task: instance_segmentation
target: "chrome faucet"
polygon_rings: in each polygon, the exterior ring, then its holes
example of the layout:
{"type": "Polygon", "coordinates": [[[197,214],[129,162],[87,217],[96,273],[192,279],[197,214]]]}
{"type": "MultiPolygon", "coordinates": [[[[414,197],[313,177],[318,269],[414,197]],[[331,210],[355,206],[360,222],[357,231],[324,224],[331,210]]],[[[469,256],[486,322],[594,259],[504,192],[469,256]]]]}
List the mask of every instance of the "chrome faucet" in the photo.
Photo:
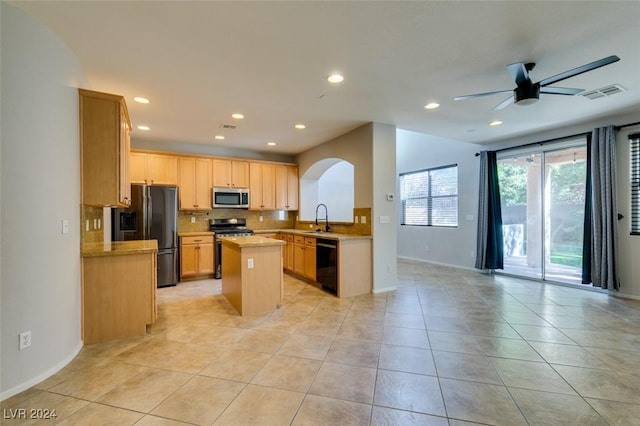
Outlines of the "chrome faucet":
{"type": "MultiPolygon", "coordinates": [[[[330,228],[328,220],[328,212],[327,207],[325,204],[321,203],[316,208],[316,213],[315,224],[318,225],[318,211],[321,206],[323,206],[325,210],[325,218],[324,218],[326,223],[325,228],[325,232],[330,232],[330,228]]],[[[322,219],[323,218],[319,219],[322,220],[322,219]]],[[[320,230],[319,228],[318,231],[320,230]]]]}

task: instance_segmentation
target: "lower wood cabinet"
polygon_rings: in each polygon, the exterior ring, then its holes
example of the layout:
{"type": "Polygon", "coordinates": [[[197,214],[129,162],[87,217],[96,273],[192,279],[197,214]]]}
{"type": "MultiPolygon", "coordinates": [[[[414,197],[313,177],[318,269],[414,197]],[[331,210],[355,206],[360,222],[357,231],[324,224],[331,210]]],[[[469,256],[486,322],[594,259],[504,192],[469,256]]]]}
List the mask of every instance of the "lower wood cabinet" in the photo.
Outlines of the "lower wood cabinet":
{"type": "Polygon", "coordinates": [[[291,270],[296,274],[315,281],[316,277],[316,239],[312,237],[307,237],[295,235],[293,238],[293,266],[291,270]]]}
{"type": "Polygon", "coordinates": [[[180,238],[180,260],[181,267],[180,276],[182,281],[185,278],[190,278],[213,275],[214,271],[214,236],[190,236],[180,238]]]}
{"type": "Polygon", "coordinates": [[[149,253],[87,257],[82,258],[82,337],[84,344],[89,344],[127,337],[146,335],[146,325],[152,325],[157,317],[156,298],[157,276],[157,252],[149,253]]]}

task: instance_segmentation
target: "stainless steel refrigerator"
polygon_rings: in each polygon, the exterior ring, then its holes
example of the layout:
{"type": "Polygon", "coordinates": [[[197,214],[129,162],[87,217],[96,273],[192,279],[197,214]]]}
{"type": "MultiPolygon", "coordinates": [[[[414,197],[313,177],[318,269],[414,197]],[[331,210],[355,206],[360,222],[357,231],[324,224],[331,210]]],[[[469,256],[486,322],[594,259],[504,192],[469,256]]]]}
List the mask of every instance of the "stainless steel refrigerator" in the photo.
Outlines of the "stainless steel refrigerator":
{"type": "Polygon", "coordinates": [[[157,270],[157,287],[163,287],[176,285],[178,281],[178,250],[177,227],[177,194],[178,188],[174,186],[153,186],[133,184],[132,189],[132,198],[131,207],[126,209],[112,209],[112,241],[149,240],[155,239],[158,243],[157,270]]]}

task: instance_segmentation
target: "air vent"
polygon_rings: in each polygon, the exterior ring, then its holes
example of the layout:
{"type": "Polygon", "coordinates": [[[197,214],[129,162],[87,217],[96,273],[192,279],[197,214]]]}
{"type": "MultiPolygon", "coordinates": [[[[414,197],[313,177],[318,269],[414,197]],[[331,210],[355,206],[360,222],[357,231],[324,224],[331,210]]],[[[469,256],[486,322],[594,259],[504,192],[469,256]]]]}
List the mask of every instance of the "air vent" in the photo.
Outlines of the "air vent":
{"type": "Polygon", "coordinates": [[[613,95],[627,90],[624,87],[618,84],[614,84],[612,85],[606,86],[602,88],[594,90],[582,92],[580,95],[589,99],[593,100],[604,97],[613,95]]]}
{"type": "Polygon", "coordinates": [[[230,130],[236,129],[236,126],[234,125],[226,124],[222,124],[221,123],[220,128],[225,129],[232,129],[230,130]]]}

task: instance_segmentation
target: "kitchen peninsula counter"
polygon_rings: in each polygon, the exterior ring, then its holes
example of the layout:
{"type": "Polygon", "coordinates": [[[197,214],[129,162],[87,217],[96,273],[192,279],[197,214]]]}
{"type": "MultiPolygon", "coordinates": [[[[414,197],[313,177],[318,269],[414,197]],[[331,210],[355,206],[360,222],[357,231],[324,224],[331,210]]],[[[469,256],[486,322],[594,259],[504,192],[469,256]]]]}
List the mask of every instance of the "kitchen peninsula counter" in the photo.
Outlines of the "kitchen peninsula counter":
{"type": "Polygon", "coordinates": [[[220,238],[222,249],[222,292],[231,304],[242,316],[266,314],[275,311],[281,304],[284,292],[283,283],[282,247],[286,243],[278,240],[257,236],[240,236],[236,237],[224,237],[220,238]]]}
{"type": "Polygon", "coordinates": [[[146,334],[146,326],[154,323],[157,317],[156,293],[157,281],[157,240],[141,240],[104,243],[86,243],[82,245],[81,255],[82,265],[82,336],[84,345],[133,336],[142,336],[146,334]]]}
{"type": "Polygon", "coordinates": [[[311,230],[289,229],[253,229],[254,233],[258,236],[261,234],[266,234],[281,233],[304,236],[319,238],[323,238],[341,241],[344,240],[372,240],[372,235],[348,234],[329,232],[320,232],[311,230]]]}
{"type": "Polygon", "coordinates": [[[84,243],[81,250],[81,257],[112,256],[116,256],[138,254],[145,254],[157,252],[157,240],[137,240],[133,241],[102,242],[96,243],[84,243]]]}

